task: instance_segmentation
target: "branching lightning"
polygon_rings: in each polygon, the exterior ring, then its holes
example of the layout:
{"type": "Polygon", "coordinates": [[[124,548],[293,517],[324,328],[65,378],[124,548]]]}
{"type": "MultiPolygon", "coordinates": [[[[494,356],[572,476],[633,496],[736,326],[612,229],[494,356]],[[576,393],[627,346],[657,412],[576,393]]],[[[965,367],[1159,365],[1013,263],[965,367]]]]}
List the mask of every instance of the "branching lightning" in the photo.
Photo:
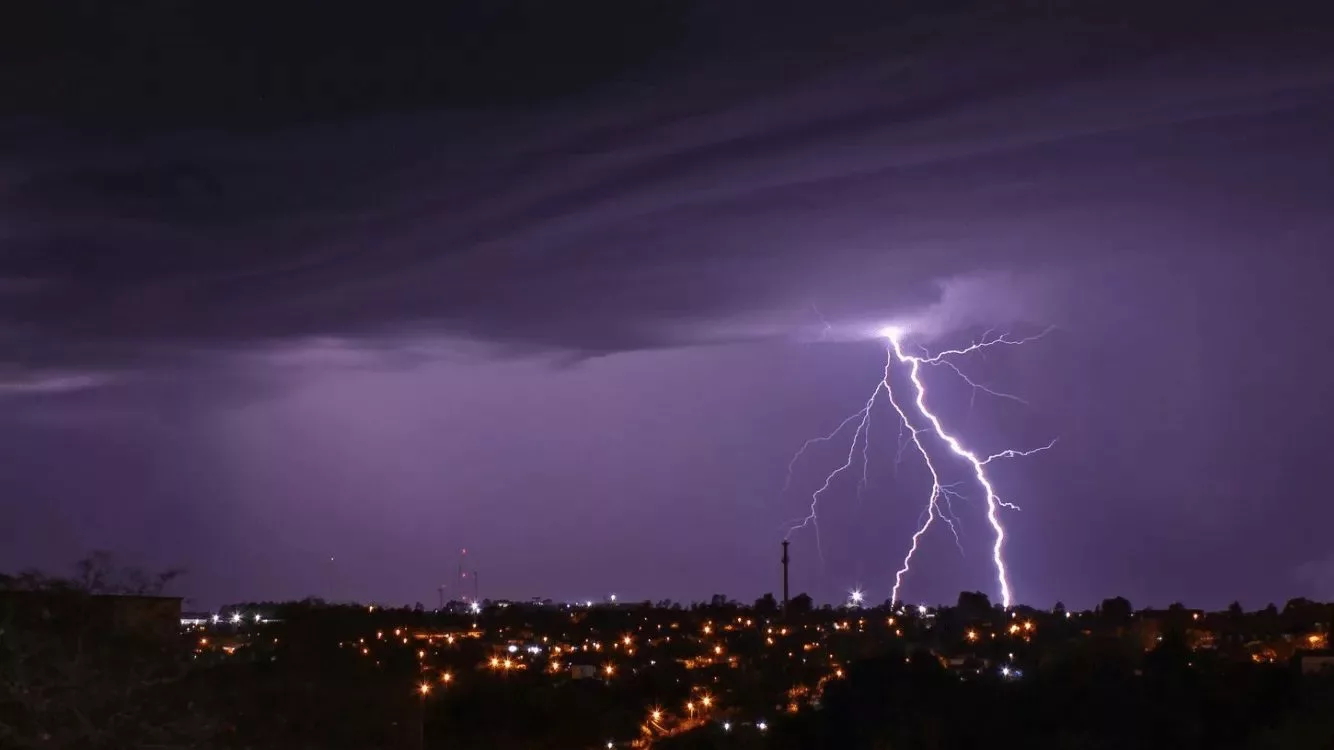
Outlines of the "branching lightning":
{"type": "Polygon", "coordinates": [[[889,342],[886,364],[882,376],[862,408],[842,421],[833,432],[806,441],[789,462],[784,491],[790,486],[795,466],[808,449],[817,444],[834,440],[851,424],[856,424],[844,462],[826,475],[822,484],[812,493],[808,514],[790,525],[786,537],[809,525],[815,532],[818,551],[823,559],[818,520],[818,508],[821,497],[828,492],[835,479],[855,465],[859,446],[863,472],[857,488],[859,497],[867,482],[869,427],[872,412],[882,388],[899,419],[901,434],[895,462],[896,467],[908,445],[913,445],[933,479],[922,517],[909,542],[909,548],[894,579],[891,601],[899,601],[898,595],[922,539],[937,519],[945,522],[962,554],[963,548],[951,500],[962,497],[956,489],[959,482],[945,484],[924,438],[932,434],[956,457],[966,463],[985,497],[985,515],[993,535],[991,554],[1002,604],[1008,608],[1014,600],[1004,555],[1006,533],[1000,517],[1001,509],[1019,510],[1017,505],[1001,499],[985,468],[995,460],[1030,456],[1052,448],[1057,441],[1029,450],[1009,449],[983,456],[968,449],[958,437],[946,430],[940,419],[927,405],[927,389],[922,377],[923,365],[943,365],[958,375],[974,391],[1025,403],[1022,398],[983,386],[969,378],[953,361],[998,345],[1020,345],[1044,337],[1051,329],[1027,338],[1011,339],[1004,335],[995,336],[989,331],[978,341],[966,347],[916,355],[906,353],[903,346],[903,330],[888,327],[881,333],[889,342]],[[907,365],[912,394],[906,402],[898,398],[891,383],[892,366],[897,361],[907,365]]]}
{"type": "Polygon", "coordinates": [[[812,493],[809,513],[790,527],[785,538],[788,538],[799,529],[811,526],[815,532],[818,554],[823,560],[823,553],[818,524],[818,505],[820,497],[827,491],[836,477],[851,467],[854,462],[857,445],[866,433],[872,408],[883,383],[876,386],[863,408],[843,421],[836,430],[828,435],[808,440],[797,453],[789,464],[788,482],[790,482],[792,468],[805,450],[816,442],[828,441],[834,437],[850,423],[857,420],[857,426],[847,453],[845,462],[827,475],[822,486],[812,493]]]}

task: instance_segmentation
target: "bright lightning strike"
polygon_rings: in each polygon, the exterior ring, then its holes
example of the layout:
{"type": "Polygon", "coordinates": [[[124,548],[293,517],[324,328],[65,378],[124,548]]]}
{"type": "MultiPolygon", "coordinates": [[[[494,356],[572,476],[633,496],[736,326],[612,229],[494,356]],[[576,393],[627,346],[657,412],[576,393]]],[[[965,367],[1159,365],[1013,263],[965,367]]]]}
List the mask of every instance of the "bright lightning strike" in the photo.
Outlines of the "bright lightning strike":
{"type": "Polygon", "coordinates": [[[910,539],[909,548],[895,578],[891,600],[897,602],[899,591],[922,539],[937,518],[943,521],[951,531],[957,546],[962,549],[951,500],[961,496],[955,489],[958,483],[944,484],[923,436],[933,434],[946,445],[954,456],[965,461],[985,496],[986,518],[993,532],[992,559],[1003,606],[1008,608],[1013,600],[1004,553],[1006,534],[999,515],[1001,508],[1019,509],[1000,497],[985,469],[994,460],[1029,456],[1050,449],[1056,441],[1031,450],[1008,449],[984,457],[966,448],[960,439],[946,430],[940,419],[927,405],[927,390],[922,378],[922,365],[946,365],[974,390],[1024,403],[1022,399],[976,383],[951,361],[999,345],[1019,345],[1044,337],[1051,329],[1023,339],[1011,339],[1004,335],[992,337],[990,331],[979,341],[966,347],[916,355],[908,354],[903,347],[904,329],[890,326],[879,332],[889,343],[887,359],[882,377],[862,408],[841,422],[833,432],[807,441],[797,452],[789,464],[785,491],[791,482],[793,469],[806,450],[816,443],[833,441],[850,423],[856,425],[844,462],[827,475],[822,485],[812,494],[809,513],[788,528],[787,537],[809,525],[815,530],[818,551],[823,559],[818,524],[818,503],[838,476],[853,467],[861,442],[862,478],[857,491],[865,487],[870,416],[877,397],[883,387],[909,439],[900,443],[899,454],[911,443],[923,460],[933,480],[922,519],[910,539]],[[909,409],[897,398],[891,383],[891,371],[896,359],[908,365],[908,379],[913,391],[909,400],[914,417],[909,417],[909,409]]]}

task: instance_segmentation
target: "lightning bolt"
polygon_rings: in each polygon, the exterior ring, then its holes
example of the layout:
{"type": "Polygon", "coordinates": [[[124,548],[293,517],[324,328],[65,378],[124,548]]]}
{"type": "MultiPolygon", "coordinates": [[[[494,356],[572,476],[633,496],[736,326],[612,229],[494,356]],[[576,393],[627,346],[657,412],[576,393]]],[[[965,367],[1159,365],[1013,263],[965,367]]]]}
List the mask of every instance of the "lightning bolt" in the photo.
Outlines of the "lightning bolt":
{"type": "Polygon", "coordinates": [[[786,488],[790,485],[793,471],[799,459],[814,444],[834,440],[850,424],[856,424],[845,461],[826,476],[824,482],[811,496],[809,513],[788,527],[787,538],[800,529],[811,525],[815,531],[818,552],[823,560],[818,524],[818,503],[838,476],[854,465],[860,440],[862,464],[862,479],[858,486],[858,494],[865,487],[870,415],[881,389],[885,390],[890,404],[899,417],[901,434],[896,466],[907,446],[912,444],[928,469],[932,482],[922,519],[910,539],[909,548],[895,577],[890,601],[899,602],[898,594],[922,539],[937,519],[943,521],[950,530],[959,549],[963,551],[951,500],[962,496],[955,490],[959,483],[945,484],[923,436],[932,434],[971,468],[973,477],[984,493],[987,519],[993,533],[992,560],[1003,606],[1010,607],[1013,599],[1004,553],[1006,533],[1000,518],[1000,508],[1018,510],[1017,506],[1000,497],[986,470],[987,466],[996,460],[1029,456],[1051,449],[1057,441],[1029,450],[1007,449],[984,457],[968,449],[958,437],[946,430],[941,420],[927,405],[927,389],[922,377],[923,365],[947,367],[972,388],[974,397],[978,391],[1023,403],[1019,397],[989,388],[970,379],[952,360],[997,346],[1019,345],[1040,339],[1053,329],[1049,328],[1033,336],[1017,339],[988,332],[969,346],[918,355],[907,354],[902,343],[902,331],[890,328],[883,332],[889,343],[885,367],[881,379],[862,408],[841,422],[832,433],[807,440],[789,462],[786,488]],[[907,364],[911,410],[896,395],[890,380],[895,360],[907,364]],[[908,440],[901,438],[906,430],[908,440]]]}
{"type": "Polygon", "coordinates": [[[836,437],[850,424],[862,417],[868,409],[864,408],[846,418],[830,433],[809,439],[795,452],[787,467],[787,473],[782,492],[786,493],[790,488],[795,467],[807,450],[814,445],[831,441],[836,437]]]}
{"type": "Polygon", "coordinates": [[[790,525],[785,536],[785,540],[798,530],[810,526],[814,529],[817,543],[817,553],[823,562],[823,553],[818,524],[818,504],[821,496],[828,491],[835,478],[851,467],[855,460],[856,449],[859,441],[866,432],[869,422],[871,411],[883,383],[878,383],[862,409],[847,418],[830,434],[809,440],[798,451],[789,464],[788,482],[790,483],[792,468],[807,448],[814,443],[831,440],[849,424],[856,420],[857,425],[844,463],[829,473],[820,487],[812,493],[808,515],[790,525]]]}
{"type": "Polygon", "coordinates": [[[941,513],[938,502],[942,494],[942,485],[937,469],[921,438],[921,429],[915,426],[896,397],[890,384],[891,369],[895,352],[899,350],[896,344],[887,358],[882,383],[889,393],[889,400],[909,434],[910,440],[922,457],[932,478],[932,484],[926,507],[925,519],[911,537],[909,550],[906,554],[901,567],[895,574],[895,582],[891,593],[890,602],[895,603],[899,601],[898,593],[902,585],[903,578],[910,569],[912,559],[918,550],[920,541],[937,517],[945,521],[955,535],[956,543],[961,545],[958,540],[957,529],[952,520],[941,513]]]}

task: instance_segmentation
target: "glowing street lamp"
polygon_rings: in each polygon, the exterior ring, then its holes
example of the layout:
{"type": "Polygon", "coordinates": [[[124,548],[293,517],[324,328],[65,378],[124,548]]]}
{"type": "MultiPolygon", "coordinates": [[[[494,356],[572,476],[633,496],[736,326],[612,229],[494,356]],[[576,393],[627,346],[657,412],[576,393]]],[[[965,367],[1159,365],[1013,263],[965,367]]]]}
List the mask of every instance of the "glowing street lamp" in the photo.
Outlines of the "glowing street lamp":
{"type": "Polygon", "coordinates": [[[417,691],[420,697],[420,704],[418,714],[419,721],[418,730],[418,747],[425,748],[425,743],[424,730],[426,710],[426,700],[431,690],[431,685],[427,682],[423,682],[419,684],[417,691]]]}

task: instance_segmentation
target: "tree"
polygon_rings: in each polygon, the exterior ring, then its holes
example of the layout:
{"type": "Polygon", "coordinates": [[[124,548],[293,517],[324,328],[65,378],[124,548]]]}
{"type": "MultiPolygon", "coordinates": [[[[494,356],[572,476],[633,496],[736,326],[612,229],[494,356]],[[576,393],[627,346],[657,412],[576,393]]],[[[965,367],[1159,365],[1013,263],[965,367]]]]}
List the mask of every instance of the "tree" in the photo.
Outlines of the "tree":
{"type": "Polygon", "coordinates": [[[216,729],[188,677],[188,666],[174,641],[107,617],[101,594],[156,593],[179,572],[173,571],[150,575],[139,569],[114,566],[108,553],[98,552],[76,563],[71,579],[52,578],[32,570],[3,578],[4,587],[38,592],[39,607],[25,604],[23,598],[0,602],[0,730],[0,747],[126,747],[135,746],[186,747],[207,745],[216,729]]]}
{"type": "Polygon", "coordinates": [[[1285,616],[1299,615],[1312,606],[1314,602],[1304,597],[1298,597],[1288,601],[1281,612],[1285,616]]]}
{"type": "Polygon", "coordinates": [[[766,593],[755,601],[754,606],[755,613],[759,615],[770,615],[779,613],[779,605],[772,593],[766,593]]]}
{"type": "Polygon", "coordinates": [[[1184,604],[1179,602],[1174,602],[1168,607],[1166,620],[1170,628],[1179,629],[1187,625],[1189,621],[1187,610],[1184,604]]]}
{"type": "Polygon", "coordinates": [[[969,620],[989,617],[992,612],[991,604],[988,596],[984,593],[963,591],[958,594],[957,609],[963,618],[969,620]]]}
{"type": "Polygon", "coordinates": [[[76,590],[69,580],[50,577],[36,569],[25,569],[14,575],[0,574],[0,590],[23,591],[43,591],[76,590]]]}
{"type": "Polygon", "coordinates": [[[182,575],[184,571],[178,568],[168,569],[152,575],[137,567],[118,565],[110,552],[98,550],[75,563],[75,573],[70,582],[78,590],[92,594],[160,595],[171,582],[182,575]]]}
{"type": "Polygon", "coordinates": [[[1243,609],[1239,602],[1235,601],[1228,606],[1227,611],[1229,617],[1235,620],[1241,619],[1245,614],[1243,609]]]}
{"type": "Polygon", "coordinates": [[[1102,621],[1108,624],[1123,625],[1129,621],[1133,613],[1131,603],[1123,597],[1119,596],[1103,600],[1099,609],[1102,621]]]}
{"type": "Polygon", "coordinates": [[[813,608],[813,600],[807,593],[800,593],[789,600],[788,614],[806,614],[811,612],[813,608]]]}
{"type": "Polygon", "coordinates": [[[1059,617],[1065,617],[1068,613],[1066,606],[1060,601],[1058,601],[1053,608],[1052,613],[1059,617]]]}

